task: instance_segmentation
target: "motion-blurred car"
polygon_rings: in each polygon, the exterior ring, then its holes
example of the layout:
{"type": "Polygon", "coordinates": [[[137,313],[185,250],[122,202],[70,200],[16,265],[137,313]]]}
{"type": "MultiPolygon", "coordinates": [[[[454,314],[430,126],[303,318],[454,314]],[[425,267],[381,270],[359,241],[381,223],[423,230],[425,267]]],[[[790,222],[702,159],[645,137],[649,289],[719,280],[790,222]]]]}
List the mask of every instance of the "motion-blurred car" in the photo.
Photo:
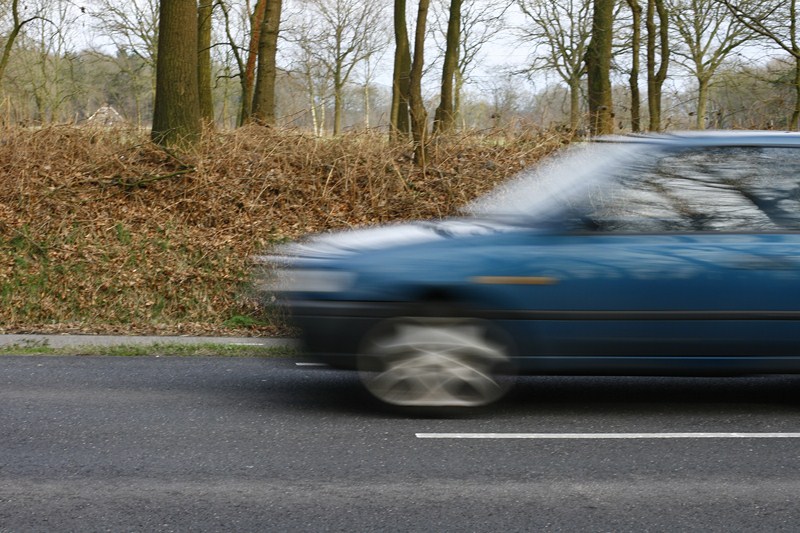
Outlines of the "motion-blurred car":
{"type": "Polygon", "coordinates": [[[335,367],[357,369],[366,388],[379,399],[394,405],[428,407],[485,405],[501,397],[512,374],[649,375],[726,375],[800,372],[800,134],[764,132],[711,132],[607,138],[576,144],[467,207],[465,217],[326,234],[285,246],[265,259],[275,265],[265,285],[287,306],[292,322],[300,328],[305,355],[335,367]]]}

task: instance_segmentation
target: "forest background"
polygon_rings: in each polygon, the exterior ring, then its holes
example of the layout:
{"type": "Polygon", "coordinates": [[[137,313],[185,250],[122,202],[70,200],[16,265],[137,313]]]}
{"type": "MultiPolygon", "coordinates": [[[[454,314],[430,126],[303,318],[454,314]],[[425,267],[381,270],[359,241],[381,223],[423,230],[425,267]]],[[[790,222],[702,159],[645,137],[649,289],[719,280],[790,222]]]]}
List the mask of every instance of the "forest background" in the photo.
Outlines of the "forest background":
{"type": "Polygon", "coordinates": [[[599,133],[715,128],[796,129],[800,112],[800,57],[795,0],[595,0],[424,0],[387,4],[378,0],[200,0],[86,0],[0,0],[0,38],[0,328],[4,331],[47,331],[275,334],[283,330],[250,293],[251,257],[271,245],[306,233],[409,218],[447,216],[478,194],[573,139],[599,133]]]}

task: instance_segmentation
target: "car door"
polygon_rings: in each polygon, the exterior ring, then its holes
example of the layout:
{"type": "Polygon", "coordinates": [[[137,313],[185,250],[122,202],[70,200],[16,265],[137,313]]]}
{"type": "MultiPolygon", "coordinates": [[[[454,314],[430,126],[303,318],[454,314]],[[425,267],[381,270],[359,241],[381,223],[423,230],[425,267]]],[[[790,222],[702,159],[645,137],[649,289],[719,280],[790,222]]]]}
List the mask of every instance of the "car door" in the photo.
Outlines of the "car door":
{"type": "Polygon", "coordinates": [[[563,231],[540,236],[516,250],[517,272],[508,279],[539,280],[506,288],[508,299],[519,312],[515,323],[525,352],[537,355],[537,364],[558,369],[571,365],[577,370],[703,371],[718,371],[721,361],[733,371],[765,371],[796,365],[800,350],[800,152],[797,148],[728,146],[684,149],[659,155],[637,164],[620,169],[567,214],[563,231]]]}

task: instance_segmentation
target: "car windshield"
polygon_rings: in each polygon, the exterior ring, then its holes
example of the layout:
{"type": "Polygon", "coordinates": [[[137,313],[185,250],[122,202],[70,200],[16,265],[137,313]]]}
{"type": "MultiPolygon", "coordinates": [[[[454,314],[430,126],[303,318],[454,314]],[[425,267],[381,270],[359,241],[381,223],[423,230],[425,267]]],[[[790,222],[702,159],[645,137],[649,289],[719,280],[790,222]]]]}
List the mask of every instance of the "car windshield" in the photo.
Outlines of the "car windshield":
{"type": "Polygon", "coordinates": [[[610,171],[626,165],[642,156],[649,145],[638,143],[591,142],[573,145],[533,167],[524,171],[486,195],[467,205],[464,210],[467,214],[478,217],[510,219],[523,219],[527,222],[548,222],[572,208],[575,202],[610,175],[610,171]]]}

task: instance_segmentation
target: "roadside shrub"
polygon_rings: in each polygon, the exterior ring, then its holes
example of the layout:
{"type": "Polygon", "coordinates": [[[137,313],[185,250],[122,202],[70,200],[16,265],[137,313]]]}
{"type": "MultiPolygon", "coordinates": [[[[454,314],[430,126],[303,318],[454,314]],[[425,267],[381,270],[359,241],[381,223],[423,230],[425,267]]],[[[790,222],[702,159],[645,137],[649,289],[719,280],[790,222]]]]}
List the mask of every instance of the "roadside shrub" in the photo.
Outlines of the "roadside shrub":
{"type": "Polygon", "coordinates": [[[56,126],[37,130],[11,129],[0,130],[0,319],[0,329],[6,332],[33,331],[189,333],[280,334],[281,324],[240,318],[260,312],[248,296],[249,258],[271,245],[308,233],[404,219],[440,217],[453,214],[457,208],[566,142],[558,133],[536,132],[508,135],[504,132],[467,133],[440,139],[431,147],[430,163],[426,169],[415,168],[408,144],[387,142],[384,134],[363,131],[335,138],[317,138],[302,132],[253,126],[225,132],[208,132],[193,153],[170,153],[150,143],[144,132],[56,126]]]}

